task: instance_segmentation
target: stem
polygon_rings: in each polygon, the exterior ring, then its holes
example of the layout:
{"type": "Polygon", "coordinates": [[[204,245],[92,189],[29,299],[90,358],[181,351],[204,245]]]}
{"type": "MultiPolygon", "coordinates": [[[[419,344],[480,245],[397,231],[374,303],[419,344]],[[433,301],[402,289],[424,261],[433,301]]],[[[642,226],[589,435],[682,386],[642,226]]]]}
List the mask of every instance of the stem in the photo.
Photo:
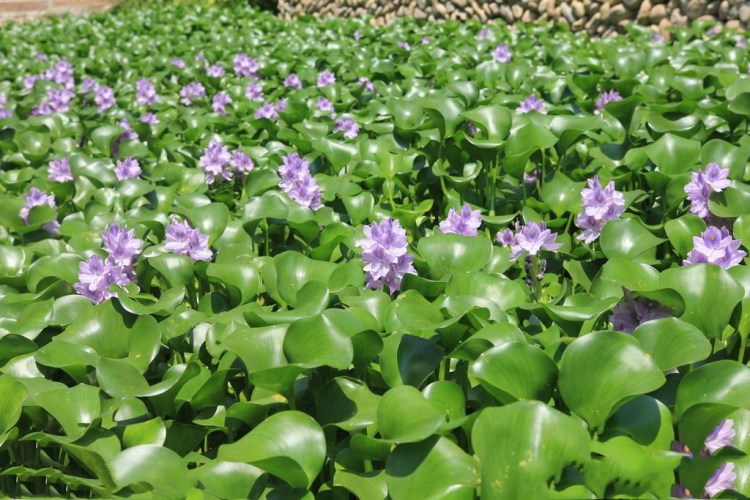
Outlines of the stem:
{"type": "Polygon", "coordinates": [[[738,362],[740,363],[744,363],[744,354],[746,350],[747,344],[747,335],[742,335],[744,334],[740,333],[740,343],[738,357],[738,362]]]}
{"type": "Polygon", "coordinates": [[[539,303],[541,298],[541,293],[542,289],[541,287],[541,283],[538,279],[539,269],[539,254],[535,254],[532,259],[531,274],[532,274],[531,278],[533,285],[533,290],[535,297],[536,302],[539,303]]]}
{"type": "Polygon", "coordinates": [[[268,222],[265,217],[260,224],[263,230],[264,238],[264,256],[270,256],[270,246],[269,239],[270,241],[269,232],[269,227],[268,222]]]}

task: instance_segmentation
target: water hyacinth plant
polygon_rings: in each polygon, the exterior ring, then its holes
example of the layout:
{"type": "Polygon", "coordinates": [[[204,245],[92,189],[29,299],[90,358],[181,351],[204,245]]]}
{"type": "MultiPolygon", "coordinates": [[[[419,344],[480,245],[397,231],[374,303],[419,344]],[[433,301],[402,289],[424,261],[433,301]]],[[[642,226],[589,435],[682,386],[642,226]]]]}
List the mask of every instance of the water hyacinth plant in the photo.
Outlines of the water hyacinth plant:
{"type": "Polygon", "coordinates": [[[466,22],[424,23],[404,18],[376,28],[359,19],[282,19],[241,6],[123,6],[106,14],[3,25],[0,29],[0,443],[0,497],[320,498],[642,498],[750,496],[750,355],[750,278],[746,265],[750,236],[750,143],[747,138],[750,60],[737,31],[697,24],[662,36],[633,25],[621,36],[596,39],[553,26],[466,22]]]}

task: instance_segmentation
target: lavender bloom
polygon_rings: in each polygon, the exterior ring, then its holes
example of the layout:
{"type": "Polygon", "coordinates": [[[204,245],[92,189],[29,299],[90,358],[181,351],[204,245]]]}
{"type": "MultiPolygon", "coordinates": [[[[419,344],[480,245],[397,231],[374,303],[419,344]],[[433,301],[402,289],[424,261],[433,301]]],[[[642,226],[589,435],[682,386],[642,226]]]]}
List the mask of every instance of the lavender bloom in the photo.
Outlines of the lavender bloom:
{"type": "Polygon", "coordinates": [[[691,203],[690,211],[705,219],[709,215],[708,202],[711,194],[715,192],[720,192],[730,186],[730,182],[727,178],[729,174],[729,169],[721,168],[717,163],[711,163],[706,166],[704,171],[694,172],[691,177],[691,182],[686,185],[684,189],[688,199],[691,203]]]}
{"type": "Polygon", "coordinates": [[[357,137],[359,133],[359,125],[353,120],[347,117],[343,117],[336,120],[332,133],[343,132],[344,137],[349,139],[353,139],[357,137]]]}
{"type": "Polygon", "coordinates": [[[130,283],[130,280],[123,270],[121,266],[116,265],[111,259],[102,260],[100,256],[94,255],[87,261],[79,263],[79,282],[74,285],[74,288],[78,294],[87,298],[95,304],[99,304],[117,295],[108,289],[114,284],[125,286],[130,283]]]}
{"type": "Polygon", "coordinates": [[[475,137],[479,131],[477,127],[473,122],[469,121],[468,120],[465,124],[467,131],[468,135],[471,137],[475,137]]]}
{"type": "Polygon", "coordinates": [[[31,188],[25,196],[25,205],[20,209],[19,216],[28,226],[29,222],[28,218],[30,211],[33,207],[47,205],[53,208],[56,208],[56,203],[53,195],[50,195],[36,188],[31,188]]]}
{"type": "Polygon", "coordinates": [[[611,90],[609,91],[605,91],[597,100],[595,104],[596,109],[594,113],[597,114],[601,113],[601,112],[608,103],[623,100],[619,93],[615,90],[611,90]]]}
{"type": "Polygon", "coordinates": [[[664,36],[662,34],[658,33],[654,33],[652,36],[652,41],[657,42],[665,42],[666,40],[664,36]]]}
{"type": "Polygon", "coordinates": [[[539,175],[539,169],[534,169],[533,171],[529,172],[524,172],[523,176],[523,180],[525,184],[533,184],[537,182],[539,175]]]}
{"type": "Polygon", "coordinates": [[[0,94],[0,119],[8,118],[12,115],[11,111],[5,108],[7,104],[7,96],[4,94],[0,94]]]}
{"type": "Polygon", "coordinates": [[[277,101],[274,105],[274,109],[278,112],[282,112],[286,110],[287,100],[286,98],[282,98],[277,101]]]}
{"type": "Polygon", "coordinates": [[[745,38],[741,38],[736,41],[736,47],[739,48],[745,48],[747,43],[745,38]]]}
{"type": "Polygon", "coordinates": [[[704,444],[708,455],[712,455],[723,447],[732,446],[734,445],[733,439],[736,435],[736,432],[734,428],[734,421],[731,419],[725,419],[715,426],[712,431],[706,439],[704,444]]]}
{"type": "Polygon", "coordinates": [[[602,188],[599,177],[595,177],[588,180],[588,188],[584,188],[581,193],[585,210],[576,218],[576,225],[584,231],[576,237],[588,244],[596,240],[599,236],[606,222],[610,220],[619,219],[624,211],[625,200],[622,194],[615,190],[614,182],[610,181],[605,188],[602,188]]]}
{"type": "Polygon", "coordinates": [[[425,36],[421,41],[422,45],[427,45],[431,42],[431,38],[429,36],[425,36]]]}
{"type": "Polygon", "coordinates": [[[707,36],[712,37],[716,36],[717,35],[720,33],[718,26],[713,26],[715,27],[710,28],[706,33],[707,36]]]}
{"type": "Polygon", "coordinates": [[[255,111],[254,116],[255,119],[265,119],[274,120],[278,118],[277,112],[273,105],[267,102],[260,107],[255,111]]]}
{"type": "Polygon", "coordinates": [[[107,86],[103,85],[99,85],[95,90],[95,94],[94,101],[98,107],[99,112],[104,112],[106,111],[115,105],[114,93],[113,89],[107,86]]]}
{"type": "Polygon", "coordinates": [[[99,84],[91,77],[85,77],[81,85],[81,89],[80,89],[82,93],[86,93],[95,92],[99,88],[99,84]]]}
{"type": "Polygon", "coordinates": [[[674,484],[671,490],[671,496],[674,498],[686,499],[690,499],[694,498],[689,490],[685,487],[679,484],[674,484]]]}
{"type": "Polygon", "coordinates": [[[72,90],[75,85],[73,73],[73,66],[68,60],[62,60],[57,62],[54,66],[45,72],[45,78],[63,86],[66,90],[72,90]]]}
{"type": "Polygon", "coordinates": [[[205,62],[206,59],[204,54],[202,51],[195,55],[194,60],[196,62],[205,62]]]}
{"type": "Polygon", "coordinates": [[[127,179],[136,179],[140,177],[142,170],[137,159],[128,157],[123,160],[117,161],[115,167],[115,174],[118,180],[121,181],[127,179]]]}
{"type": "Polygon", "coordinates": [[[734,488],[733,484],[737,477],[735,471],[734,473],[735,464],[731,462],[727,462],[720,466],[708,480],[704,488],[704,492],[709,498],[713,498],[723,491],[734,488]]]}
{"type": "Polygon", "coordinates": [[[374,92],[375,90],[373,83],[371,82],[369,78],[365,77],[361,77],[358,79],[358,83],[363,86],[365,91],[368,92],[374,92]]]}
{"type": "Polygon", "coordinates": [[[197,229],[193,228],[186,222],[181,222],[174,218],[166,230],[165,249],[176,254],[188,255],[194,261],[210,261],[213,255],[211,250],[208,247],[208,236],[203,234],[197,229]]]}
{"type": "Polygon", "coordinates": [[[73,97],[73,93],[65,88],[53,88],[48,90],[47,96],[42,101],[40,104],[31,110],[31,114],[36,116],[41,115],[48,115],[60,112],[67,112],[70,108],[70,104],[73,97]]]}
{"type": "Polygon", "coordinates": [[[536,111],[544,114],[544,102],[539,99],[536,95],[532,94],[521,102],[519,106],[515,110],[519,112],[526,113],[532,111],[536,111]]]}
{"type": "Polygon", "coordinates": [[[332,84],[335,83],[335,74],[330,71],[325,71],[321,72],[318,76],[317,81],[317,88],[323,88],[332,84]]]}
{"type": "Polygon", "coordinates": [[[490,28],[483,28],[477,35],[477,40],[480,41],[484,40],[491,35],[492,32],[491,32],[490,28]]]}
{"type": "Polygon", "coordinates": [[[235,170],[239,174],[243,176],[250,172],[255,166],[253,161],[248,155],[241,151],[233,151],[231,160],[230,164],[235,170]]]}
{"type": "Polygon", "coordinates": [[[230,164],[232,157],[227,148],[217,141],[211,140],[205,150],[199,161],[200,167],[204,172],[207,184],[213,184],[217,176],[227,181],[232,179],[233,174],[230,168],[230,164]]]}
{"type": "Polygon", "coordinates": [[[448,217],[439,224],[439,228],[442,233],[453,233],[464,236],[476,236],[482,221],[481,211],[477,210],[472,210],[468,204],[464,204],[458,214],[452,207],[449,211],[448,217]]]}
{"type": "Polygon", "coordinates": [[[284,87],[297,89],[298,90],[302,88],[302,83],[300,79],[297,74],[291,73],[284,79],[283,83],[284,87]]]}
{"type": "Polygon", "coordinates": [[[107,230],[101,233],[104,248],[113,263],[124,268],[132,266],[141,250],[143,243],[141,239],[135,238],[135,231],[126,227],[122,227],[117,224],[111,224],[107,230]]]}
{"type": "Polygon", "coordinates": [[[136,84],[136,101],[137,105],[144,106],[150,105],[156,102],[159,99],[154,86],[147,78],[140,78],[136,84]]]}
{"type": "Polygon", "coordinates": [[[46,61],[49,59],[47,55],[48,54],[42,53],[41,52],[36,54],[35,55],[35,59],[41,61],[46,61]]]}
{"type": "Polygon", "coordinates": [[[397,45],[403,49],[407,51],[411,51],[411,47],[409,43],[403,40],[397,42],[397,45]]]}
{"type": "Polygon", "coordinates": [[[201,83],[197,82],[191,82],[182,88],[179,93],[182,103],[187,106],[192,105],[194,100],[202,98],[206,96],[205,88],[201,83]]]}
{"type": "Polygon", "coordinates": [[[316,181],[311,175],[308,162],[295,153],[291,153],[283,159],[283,163],[278,170],[281,180],[279,185],[286,194],[297,203],[312,210],[317,210],[323,206],[321,202],[322,193],[316,181]]]}
{"type": "Polygon", "coordinates": [[[317,100],[316,106],[317,110],[322,113],[333,113],[334,109],[331,101],[324,97],[322,97],[317,100]]]}
{"type": "Polygon", "coordinates": [[[234,72],[237,77],[250,77],[257,78],[260,67],[260,64],[254,59],[244,54],[241,53],[236,55],[233,60],[234,72]]]}
{"type": "Polygon", "coordinates": [[[145,124],[154,125],[160,123],[160,122],[156,114],[152,113],[145,113],[140,117],[140,121],[145,124]]]}
{"type": "Polygon", "coordinates": [[[170,63],[173,66],[180,69],[184,69],[186,65],[184,61],[180,58],[173,58],[170,63]]]}
{"type": "Polygon", "coordinates": [[[512,57],[512,54],[509,48],[506,44],[501,44],[496,47],[491,53],[494,60],[503,63],[509,63],[512,57]]]}
{"type": "Polygon", "coordinates": [[[67,156],[63,158],[50,161],[47,172],[48,172],[48,177],[50,181],[61,183],[75,180],[74,179],[67,156]]]}
{"type": "Polygon", "coordinates": [[[117,138],[117,143],[127,140],[135,140],[139,139],[139,135],[135,132],[127,119],[122,119],[117,122],[117,125],[125,129],[125,131],[122,135],[117,138]]]}
{"type": "Polygon", "coordinates": [[[226,116],[227,112],[225,106],[232,103],[232,99],[227,92],[221,91],[214,95],[212,102],[212,107],[214,112],[218,114],[226,116]]]}
{"type": "Polygon", "coordinates": [[[639,326],[649,321],[662,318],[672,317],[673,315],[671,310],[654,301],[641,297],[634,299],[629,291],[625,290],[624,300],[618,303],[613,310],[610,320],[612,322],[614,330],[626,333],[631,333],[639,326]]]}
{"type": "Polygon", "coordinates": [[[391,294],[399,290],[404,275],[408,273],[417,274],[412,264],[413,258],[407,251],[408,244],[405,231],[397,220],[388,218],[379,223],[375,222],[363,227],[365,239],[358,241],[357,245],[363,250],[361,260],[365,265],[364,269],[367,277],[367,287],[377,289],[387,285],[391,294]]]}
{"type": "Polygon", "coordinates": [[[219,78],[223,76],[224,76],[225,72],[224,68],[219,65],[207,65],[206,68],[206,72],[209,77],[215,78],[219,78]]]}
{"type": "Polygon", "coordinates": [[[527,253],[531,256],[537,255],[543,249],[551,251],[557,251],[563,244],[556,243],[557,233],[552,233],[546,226],[544,222],[539,223],[531,222],[522,227],[517,221],[515,234],[508,229],[496,235],[496,239],[502,246],[509,246],[511,250],[510,258],[514,262],[523,255],[527,253]]]}
{"type": "Polygon", "coordinates": [[[688,253],[687,259],[683,260],[683,265],[689,265],[701,263],[715,264],[727,269],[741,263],[743,258],[748,254],[744,251],[739,249],[741,243],[737,240],[734,240],[726,227],[718,228],[714,226],[710,226],[698,237],[693,237],[694,248],[688,253]]]}
{"type": "Polygon", "coordinates": [[[44,78],[40,75],[27,75],[23,80],[23,85],[25,90],[32,90],[36,81],[42,80],[44,78]]]}
{"type": "Polygon", "coordinates": [[[255,82],[257,83],[252,83],[248,84],[245,90],[245,94],[248,99],[252,101],[256,101],[261,102],[264,100],[264,95],[262,89],[262,84],[255,82]]]}

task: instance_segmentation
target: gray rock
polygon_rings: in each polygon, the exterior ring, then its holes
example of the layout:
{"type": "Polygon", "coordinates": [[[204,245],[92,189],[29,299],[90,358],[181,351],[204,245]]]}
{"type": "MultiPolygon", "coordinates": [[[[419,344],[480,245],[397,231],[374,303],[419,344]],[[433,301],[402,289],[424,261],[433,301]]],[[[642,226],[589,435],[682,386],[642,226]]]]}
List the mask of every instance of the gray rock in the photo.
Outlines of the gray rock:
{"type": "Polygon", "coordinates": [[[750,5],[744,4],[746,5],[742,5],[739,9],[739,17],[740,21],[744,23],[748,23],[749,20],[750,22],[750,5]]]}
{"type": "Polygon", "coordinates": [[[706,9],[707,4],[707,0],[690,0],[685,10],[688,19],[693,20],[703,15],[706,9]]]}

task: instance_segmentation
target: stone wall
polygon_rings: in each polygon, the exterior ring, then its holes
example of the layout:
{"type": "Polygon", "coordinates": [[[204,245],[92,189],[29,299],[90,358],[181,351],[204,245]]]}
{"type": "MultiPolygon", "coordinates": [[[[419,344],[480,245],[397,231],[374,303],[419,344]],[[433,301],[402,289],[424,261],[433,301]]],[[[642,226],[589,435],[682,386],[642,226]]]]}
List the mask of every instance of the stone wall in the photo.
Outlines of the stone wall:
{"type": "Polygon", "coordinates": [[[279,0],[279,14],[287,19],[302,14],[355,17],[372,14],[374,23],[388,23],[397,17],[410,15],[431,20],[451,19],[462,20],[472,17],[485,22],[491,19],[502,19],[508,22],[554,21],[568,24],[577,30],[585,30],[592,34],[605,35],[622,30],[623,24],[635,22],[663,31],[671,26],[687,26],[692,20],[703,20],[718,21],[732,28],[747,28],[750,20],[750,0],[443,0],[279,0]]]}
{"type": "Polygon", "coordinates": [[[78,13],[102,11],[110,8],[116,4],[118,0],[0,0],[0,22],[11,20],[20,20],[40,17],[45,15],[56,14],[60,14],[68,12],[78,13]]]}

